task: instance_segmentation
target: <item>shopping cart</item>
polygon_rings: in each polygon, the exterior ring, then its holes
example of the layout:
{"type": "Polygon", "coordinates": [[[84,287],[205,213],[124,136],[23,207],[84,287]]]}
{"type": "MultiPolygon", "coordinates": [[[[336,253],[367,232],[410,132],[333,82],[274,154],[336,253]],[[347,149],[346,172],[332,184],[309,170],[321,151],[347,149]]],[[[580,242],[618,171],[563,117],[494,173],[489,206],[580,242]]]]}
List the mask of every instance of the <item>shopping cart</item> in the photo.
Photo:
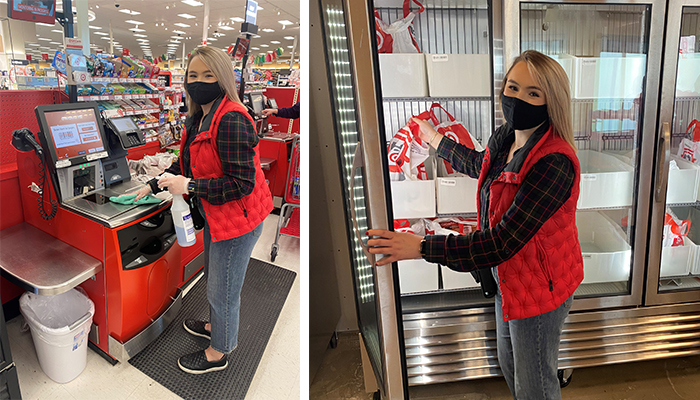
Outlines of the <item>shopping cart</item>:
{"type": "Polygon", "coordinates": [[[292,153],[287,175],[284,203],[281,208],[274,242],[271,251],[271,261],[275,261],[279,248],[279,237],[282,235],[300,238],[300,232],[300,154],[299,135],[295,135],[292,145],[292,153]]]}

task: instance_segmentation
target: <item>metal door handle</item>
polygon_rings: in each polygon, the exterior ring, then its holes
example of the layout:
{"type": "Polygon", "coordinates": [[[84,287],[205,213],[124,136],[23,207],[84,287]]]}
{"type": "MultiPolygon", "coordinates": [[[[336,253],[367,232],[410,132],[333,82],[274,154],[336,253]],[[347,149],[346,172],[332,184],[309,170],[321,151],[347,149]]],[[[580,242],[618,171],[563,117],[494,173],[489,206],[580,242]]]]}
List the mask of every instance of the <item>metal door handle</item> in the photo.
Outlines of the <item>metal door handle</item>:
{"type": "Polygon", "coordinates": [[[663,135],[659,138],[658,151],[659,149],[657,165],[659,166],[659,172],[656,177],[655,194],[655,198],[656,202],[661,202],[663,193],[668,184],[668,180],[670,156],[671,137],[670,128],[670,124],[667,122],[662,123],[663,135]]]}
{"type": "Polygon", "coordinates": [[[368,247],[363,241],[358,227],[356,211],[356,205],[354,195],[354,190],[355,170],[364,166],[364,158],[362,152],[362,143],[358,141],[353,159],[349,187],[349,193],[351,212],[351,217],[355,234],[366,257],[370,263],[371,266],[375,266],[376,259],[374,254],[370,253],[368,247]]]}

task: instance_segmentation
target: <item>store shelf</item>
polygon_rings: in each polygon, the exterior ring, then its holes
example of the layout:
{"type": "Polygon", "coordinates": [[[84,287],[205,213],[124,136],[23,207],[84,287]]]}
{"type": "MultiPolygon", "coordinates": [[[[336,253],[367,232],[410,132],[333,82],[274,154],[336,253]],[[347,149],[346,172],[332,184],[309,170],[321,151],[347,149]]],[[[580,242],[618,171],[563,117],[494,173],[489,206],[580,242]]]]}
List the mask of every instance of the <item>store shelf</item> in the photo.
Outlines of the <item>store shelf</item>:
{"type": "Polygon", "coordinates": [[[426,96],[424,97],[382,97],[383,101],[399,102],[414,101],[438,102],[451,101],[491,101],[493,97],[487,96],[471,96],[449,97],[436,97],[426,96]]]}
{"type": "Polygon", "coordinates": [[[107,84],[114,83],[144,83],[157,84],[158,79],[141,78],[125,78],[103,77],[91,77],[91,83],[79,84],[80,85],[87,85],[95,83],[103,83],[107,84]]]}
{"type": "Polygon", "coordinates": [[[700,206],[700,202],[694,202],[692,203],[667,203],[667,206],[670,207],[695,207],[700,206]]]}
{"type": "Polygon", "coordinates": [[[162,124],[158,123],[154,123],[150,124],[138,124],[140,129],[147,129],[156,128],[160,126],[162,124]]]}
{"type": "Polygon", "coordinates": [[[159,94],[129,94],[107,95],[96,95],[82,96],[78,96],[78,101],[101,101],[112,100],[135,99],[145,99],[158,98],[159,94]]]}
{"type": "Polygon", "coordinates": [[[156,108],[150,109],[143,109],[127,111],[120,109],[106,110],[101,113],[107,118],[117,118],[125,116],[138,115],[145,115],[154,113],[158,113],[161,111],[156,108]]]}

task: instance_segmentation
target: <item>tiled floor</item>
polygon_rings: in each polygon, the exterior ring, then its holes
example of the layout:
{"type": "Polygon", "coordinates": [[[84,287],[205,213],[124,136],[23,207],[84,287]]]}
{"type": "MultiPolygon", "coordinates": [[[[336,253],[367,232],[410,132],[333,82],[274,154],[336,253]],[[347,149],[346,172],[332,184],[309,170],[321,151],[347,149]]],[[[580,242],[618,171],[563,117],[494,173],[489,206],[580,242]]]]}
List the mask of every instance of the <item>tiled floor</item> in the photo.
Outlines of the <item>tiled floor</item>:
{"type": "MultiPolygon", "coordinates": [[[[65,384],[58,384],[46,376],[40,368],[30,333],[20,331],[22,320],[21,316],[8,321],[7,326],[13,359],[16,364],[23,399],[40,400],[142,399],[154,400],[179,399],[179,397],[132,366],[128,363],[122,363],[112,366],[100,356],[88,348],[87,367],[77,379],[65,384]]],[[[300,334],[300,293],[299,276],[297,276],[271,337],[252,383],[246,399],[275,400],[300,399],[300,356],[299,352],[300,334]]],[[[295,271],[298,275],[300,270],[299,253],[299,239],[281,236],[279,254],[274,264],[295,271]]],[[[271,215],[265,220],[264,231],[253,252],[253,257],[269,262],[270,247],[274,239],[278,216],[271,215]]]]}
{"type": "MultiPolygon", "coordinates": [[[[562,399],[591,400],[633,400],[700,399],[700,356],[656,360],[614,365],[575,369],[570,385],[562,390],[562,399]]],[[[372,400],[372,393],[365,394],[358,333],[341,333],[337,349],[328,349],[323,362],[310,388],[309,394],[311,400],[372,400]]],[[[410,399],[423,400],[507,400],[512,398],[504,378],[493,378],[444,384],[411,387],[409,391],[410,399]]]]}

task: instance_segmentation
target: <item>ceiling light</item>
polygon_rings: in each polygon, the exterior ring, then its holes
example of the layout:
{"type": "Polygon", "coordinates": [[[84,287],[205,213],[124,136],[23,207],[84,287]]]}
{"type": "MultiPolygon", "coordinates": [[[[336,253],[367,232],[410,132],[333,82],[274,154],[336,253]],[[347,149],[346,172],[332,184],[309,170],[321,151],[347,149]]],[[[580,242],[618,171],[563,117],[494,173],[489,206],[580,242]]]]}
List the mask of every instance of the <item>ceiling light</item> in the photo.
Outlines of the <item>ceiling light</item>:
{"type": "Polygon", "coordinates": [[[253,38],[259,38],[262,36],[258,35],[254,35],[253,38]]]}
{"type": "Polygon", "coordinates": [[[269,45],[265,44],[261,44],[260,47],[269,47],[269,45]]]}
{"type": "Polygon", "coordinates": [[[141,13],[139,12],[127,9],[123,9],[118,11],[124,13],[131,15],[138,15],[141,13]]]}
{"type": "Polygon", "coordinates": [[[191,6],[201,6],[204,4],[200,2],[195,0],[182,0],[181,2],[191,6]]]}
{"type": "Polygon", "coordinates": [[[137,34],[139,33],[133,35],[136,37],[144,38],[148,36],[147,35],[141,34],[137,34]]]}
{"type": "Polygon", "coordinates": [[[50,42],[50,44],[59,45],[63,43],[55,42],[50,42]]]}
{"type": "Polygon", "coordinates": [[[186,28],[190,27],[190,25],[182,23],[176,23],[173,25],[181,27],[186,28]]]}
{"type": "Polygon", "coordinates": [[[207,38],[208,41],[217,41],[217,39],[215,38],[207,38]]]}
{"type": "Polygon", "coordinates": [[[38,38],[38,40],[45,41],[50,41],[53,39],[45,38],[38,38]]]}
{"type": "Polygon", "coordinates": [[[288,48],[292,48],[295,46],[290,45],[288,46],[286,47],[288,48]]]}
{"type": "Polygon", "coordinates": [[[183,18],[190,19],[196,18],[195,16],[188,14],[178,14],[178,16],[183,18]]]}
{"type": "Polygon", "coordinates": [[[40,44],[34,43],[29,43],[26,45],[31,46],[38,46],[36,47],[40,46],[40,44]]]}
{"type": "Polygon", "coordinates": [[[251,49],[256,50],[261,50],[257,47],[251,47],[251,49]]]}
{"type": "Polygon", "coordinates": [[[287,36],[283,38],[289,40],[293,40],[296,38],[292,36],[287,36]]]}
{"type": "Polygon", "coordinates": [[[180,36],[172,36],[170,37],[177,40],[181,40],[183,38],[180,36]]]}
{"type": "Polygon", "coordinates": [[[275,44],[279,44],[282,42],[276,41],[272,41],[270,43],[275,44]]]}
{"type": "Polygon", "coordinates": [[[94,34],[102,36],[106,36],[110,34],[103,32],[94,32],[94,34]]]}
{"type": "Polygon", "coordinates": [[[290,21],[286,20],[282,20],[278,21],[280,24],[285,25],[290,25],[294,24],[290,21]]]}
{"type": "Polygon", "coordinates": [[[264,8],[259,6],[258,5],[257,10],[264,10],[264,8]]]}
{"type": "Polygon", "coordinates": [[[274,32],[274,30],[269,28],[266,28],[261,30],[264,32],[274,32]]]}
{"type": "Polygon", "coordinates": [[[132,28],[128,30],[131,30],[129,31],[136,32],[145,32],[145,30],[140,28],[132,28]]]}
{"type": "Polygon", "coordinates": [[[109,37],[103,37],[105,36],[101,37],[101,39],[107,40],[111,40],[110,39],[109,37]]]}
{"type": "Polygon", "coordinates": [[[126,20],[125,22],[127,23],[139,25],[143,25],[144,23],[139,21],[131,20],[126,20]]]}
{"type": "Polygon", "coordinates": [[[186,34],[186,32],[179,30],[174,30],[171,32],[181,34],[186,34]]]}
{"type": "Polygon", "coordinates": [[[179,44],[182,43],[182,42],[172,39],[168,42],[171,43],[179,44]]]}
{"type": "Polygon", "coordinates": [[[224,26],[226,25],[222,26],[221,25],[220,29],[227,30],[233,30],[235,29],[229,26],[224,26]]]}
{"type": "Polygon", "coordinates": [[[61,33],[65,33],[61,30],[51,30],[51,32],[61,33]]]}
{"type": "Polygon", "coordinates": [[[102,29],[101,27],[95,26],[89,26],[90,29],[102,29]]]}
{"type": "Polygon", "coordinates": [[[244,22],[245,20],[243,18],[237,17],[231,17],[230,19],[235,22],[244,22]]]}
{"type": "Polygon", "coordinates": [[[52,27],[56,24],[39,23],[35,23],[38,25],[52,27]]]}

